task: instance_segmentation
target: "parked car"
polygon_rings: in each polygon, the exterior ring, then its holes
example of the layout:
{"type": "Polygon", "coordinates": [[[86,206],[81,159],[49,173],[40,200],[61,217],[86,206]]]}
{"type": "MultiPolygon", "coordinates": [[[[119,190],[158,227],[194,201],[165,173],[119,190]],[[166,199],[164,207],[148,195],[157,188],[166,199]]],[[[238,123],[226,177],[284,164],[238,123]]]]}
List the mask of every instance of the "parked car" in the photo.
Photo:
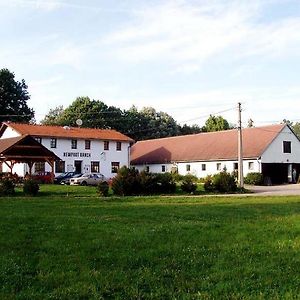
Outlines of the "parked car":
{"type": "Polygon", "coordinates": [[[79,173],[73,172],[66,172],[64,173],[63,173],[59,175],[54,178],[54,183],[59,184],[64,180],[72,177],[76,175],[77,174],[79,173]]]}
{"type": "Polygon", "coordinates": [[[101,182],[106,181],[106,178],[101,174],[94,174],[96,173],[89,174],[85,173],[87,174],[83,174],[81,177],[73,178],[70,179],[70,185],[96,185],[101,182]]]}
{"type": "Polygon", "coordinates": [[[75,174],[74,176],[66,178],[62,180],[61,180],[60,184],[65,185],[70,185],[70,180],[73,178],[77,178],[82,176],[84,174],[80,173],[75,174]]]}
{"type": "Polygon", "coordinates": [[[52,180],[51,172],[39,172],[34,174],[33,173],[32,178],[35,180],[39,183],[46,184],[48,184],[52,182],[51,178],[52,180]]]}

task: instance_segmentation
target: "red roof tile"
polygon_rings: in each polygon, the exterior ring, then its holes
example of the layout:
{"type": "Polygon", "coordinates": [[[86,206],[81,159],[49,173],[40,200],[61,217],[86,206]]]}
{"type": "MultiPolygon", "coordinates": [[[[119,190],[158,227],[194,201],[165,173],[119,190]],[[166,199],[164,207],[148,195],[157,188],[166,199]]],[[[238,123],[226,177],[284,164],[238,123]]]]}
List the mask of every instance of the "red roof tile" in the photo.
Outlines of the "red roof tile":
{"type": "MultiPolygon", "coordinates": [[[[237,130],[228,130],[215,132],[165,138],[152,140],[140,141],[131,147],[131,164],[136,165],[140,164],[163,163],[185,161],[199,161],[222,160],[237,160],[237,149],[238,135],[237,130]]],[[[242,130],[243,138],[243,158],[259,158],[268,146],[286,125],[280,124],[261,127],[246,128],[242,130]]]]}
{"type": "Polygon", "coordinates": [[[127,136],[115,130],[107,129],[96,129],[86,128],[68,127],[54,126],[36,125],[6,122],[2,124],[0,132],[3,132],[3,128],[8,126],[14,129],[22,135],[26,135],[46,137],[66,138],[89,139],[112,140],[133,142],[133,140],[127,136]]]}

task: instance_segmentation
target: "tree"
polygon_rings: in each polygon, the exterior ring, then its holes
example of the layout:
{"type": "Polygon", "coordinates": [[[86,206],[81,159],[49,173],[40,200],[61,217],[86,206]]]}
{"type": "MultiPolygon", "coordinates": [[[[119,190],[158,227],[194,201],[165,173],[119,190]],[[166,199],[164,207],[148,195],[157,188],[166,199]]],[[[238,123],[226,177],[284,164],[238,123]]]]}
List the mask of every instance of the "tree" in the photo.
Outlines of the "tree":
{"type": "Polygon", "coordinates": [[[41,122],[41,124],[46,125],[64,125],[63,114],[64,116],[64,109],[62,105],[60,105],[53,109],[49,109],[51,110],[49,112],[41,122]]]}
{"type": "Polygon", "coordinates": [[[206,120],[205,125],[203,128],[203,131],[210,132],[216,131],[227,130],[231,128],[231,127],[226,119],[225,120],[222,116],[218,116],[210,115],[210,117],[206,120]]]}
{"type": "Polygon", "coordinates": [[[27,102],[30,98],[27,90],[27,86],[24,79],[19,82],[15,80],[15,74],[11,72],[7,69],[0,69],[0,111],[1,113],[0,118],[0,122],[6,121],[23,122],[28,122],[34,118],[34,110],[28,107],[27,102]]]}
{"type": "Polygon", "coordinates": [[[296,122],[292,127],[294,131],[298,137],[299,139],[300,137],[300,122],[296,122]]]}

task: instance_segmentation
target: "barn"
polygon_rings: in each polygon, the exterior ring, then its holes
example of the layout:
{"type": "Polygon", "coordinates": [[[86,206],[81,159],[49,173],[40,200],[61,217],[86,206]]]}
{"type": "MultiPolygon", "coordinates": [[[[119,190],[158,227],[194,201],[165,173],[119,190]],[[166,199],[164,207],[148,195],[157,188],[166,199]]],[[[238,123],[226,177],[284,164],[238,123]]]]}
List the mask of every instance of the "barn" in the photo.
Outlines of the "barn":
{"type": "MultiPolygon", "coordinates": [[[[145,170],[156,173],[171,172],[177,172],[181,175],[192,174],[200,178],[215,174],[225,169],[229,172],[238,171],[238,131],[235,129],[230,130],[164,138],[151,140],[140,141],[133,145],[131,149],[131,165],[139,170],[145,170]]],[[[267,126],[247,128],[242,129],[243,151],[243,164],[244,176],[251,172],[258,172],[262,173],[269,183],[275,184],[293,182],[293,169],[298,179],[300,168],[300,141],[288,124],[277,124],[267,126]]]]}

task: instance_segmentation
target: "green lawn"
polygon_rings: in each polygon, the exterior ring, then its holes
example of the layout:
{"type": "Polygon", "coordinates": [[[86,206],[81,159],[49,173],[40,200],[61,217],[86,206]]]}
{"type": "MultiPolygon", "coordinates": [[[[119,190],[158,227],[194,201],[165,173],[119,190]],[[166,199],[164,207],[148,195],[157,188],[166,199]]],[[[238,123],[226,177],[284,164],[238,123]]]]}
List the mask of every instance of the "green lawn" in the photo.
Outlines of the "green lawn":
{"type": "Polygon", "coordinates": [[[22,197],[0,198],[0,299],[224,299],[295,299],[300,297],[300,197],[177,197],[97,198],[94,187],[70,187],[44,186],[41,191],[41,196],[36,198],[22,197]]]}

